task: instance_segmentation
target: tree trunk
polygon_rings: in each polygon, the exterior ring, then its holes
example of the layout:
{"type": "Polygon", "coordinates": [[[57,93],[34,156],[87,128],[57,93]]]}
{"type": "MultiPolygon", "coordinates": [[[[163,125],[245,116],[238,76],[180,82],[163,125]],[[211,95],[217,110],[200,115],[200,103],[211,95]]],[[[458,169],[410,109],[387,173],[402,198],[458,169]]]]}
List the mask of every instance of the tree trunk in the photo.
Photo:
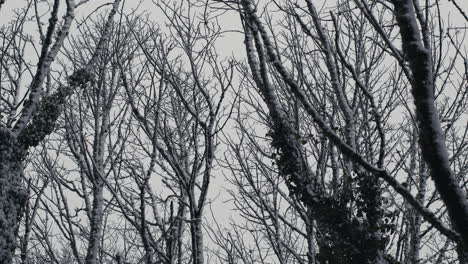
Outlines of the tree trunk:
{"type": "Polygon", "coordinates": [[[90,221],[90,227],[89,242],[88,246],[87,255],[85,261],[86,264],[96,264],[100,262],[98,262],[99,244],[101,240],[102,234],[103,211],[104,207],[103,192],[103,185],[101,184],[96,187],[96,189],[92,192],[94,192],[93,196],[92,213],[90,221]]]}
{"type": "Polygon", "coordinates": [[[10,132],[5,129],[0,127],[0,263],[7,264],[12,263],[12,259],[16,246],[16,238],[21,219],[27,199],[27,193],[22,183],[22,176],[23,172],[22,163],[22,159],[23,155],[14,144],[16,141],[13,137],[10,132]]]}
{"type": "Polygon", "coordinates": [[[192,252],[193,264],[203,264],[204,262],[203,249],[203,237],[202,222],[199,216],[195,215],[196,216],[192,218],[191,225],[192,247],[192,252]]]}
{"type": "Polygon", "coordinates": [[[412,74],[411,82],[419,130],[419,141],[423,157],[430,170],[430,174],[441,197],[447,209],[452,225],[462,238],[465,249],[468,242],[468,205],[465,194],[454,176],[449,164],[448,151],[445,142],[445,137],[443,133],[435,104],[435,98],[434,96],[435,86],[433,78],[431,50],[423,46],[413,4],[413,1],[407,0],[394,1],[396,19],[398,23],[402,40],[403,49],[408,61],[412,74]]]}

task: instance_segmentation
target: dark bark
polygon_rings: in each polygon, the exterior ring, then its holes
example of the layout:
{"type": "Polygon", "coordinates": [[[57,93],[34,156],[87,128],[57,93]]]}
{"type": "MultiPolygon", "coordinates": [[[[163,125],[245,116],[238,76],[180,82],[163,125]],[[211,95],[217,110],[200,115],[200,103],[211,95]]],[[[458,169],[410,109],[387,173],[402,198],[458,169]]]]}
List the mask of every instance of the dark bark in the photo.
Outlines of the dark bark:
{"type": "Polygon", "coordinates": [[[17,245],[16,238],[20,221],[24,211],[27,198],[27,193],[23,183],[23,169],[22,164],[25,152],[17,147],[17,142],[8,130],[2,127],[0,130],[0,263],[11,263],[14,251],[17,245]]]}

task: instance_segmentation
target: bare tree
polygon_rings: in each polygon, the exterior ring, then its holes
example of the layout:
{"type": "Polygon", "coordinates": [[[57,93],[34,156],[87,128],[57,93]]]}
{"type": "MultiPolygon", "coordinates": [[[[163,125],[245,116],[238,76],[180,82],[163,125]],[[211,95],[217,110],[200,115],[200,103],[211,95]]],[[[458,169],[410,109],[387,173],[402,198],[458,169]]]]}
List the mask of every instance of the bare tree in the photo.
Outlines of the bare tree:
{"type": "Polygon", "coordinates": [[[468,59],[464,39],[466,14],[457,1],[445,7],[436,1],[315,1],[307,0],[269,1],[153,1],[153,10],[142,10],[138,2],[112,1],[96,8],[110,7],[109,13],[89,12],[73,29],[74,9],[91,5],[89,1],[29,1],[0,32],[0,201],[0,263],[163,263],[167,264],[240,263],[317,263],[468,263],[466,182],[467,160],[468,59]],[[222,185],[219,192],[231,209],[232,219],[225,224],[216,210],[206,217],[214,184],[222,185]],[[241,39],[245,53],[226,60],[224,43],[241,39]],[[446,23],[445,8],[462,19],[461,25],[446,23]],[[234,14],[239,17],[239,25],[223,25],[234,14]],[[52,67],[53,60],[59,61],[62,68],[52,67]],[[37,30],[29,35],[31,24],[37,30]],[[238,26],[240,30],[223,30],[238,26]]]}
{"type": "MultiPolygon", "coordinates": [[[[390,261],[390,256],[385,254],[387,237],[382,236],[387,228],[382,221],[387,213],[383,208],[380,178],[402,196],[427,221],[440,232],[462,246],[463,236],[461,226],[456,227],[463,217],[449,214],[455,231],[444,225],[442,220],[424,206],[424,190],[415,198],[406,187],[394,179],[403,158],[393,163],[392,141],[388,142],[388,135],[396,135],[391,128],[389,117],[398,113],[392,99],[402,94],[400,86],[409,87],[422,86],[423,80],[415,81],[415,73],[423,67],[417,66],[413,62],[398,50],[393,43],[396,36],[392,31],[394,27],[384,28],[391,14],[401,12],[402,3],[395,3],[396,11],[374,4],[368,6],[366,2],[343,3],[330,7],[329,23],[325,23],[312,1],[276,3],[270,4],[285,15],[281,20],[273,19],[269,14],[270,6],[255,5],[252,1],[239,1],[241,17],[244,22],[244,32],[248,61],[253,80],[268,108],[272,141],[271,145],[279,151],[278,171],[289,183],[289,191],[294,194],[305,204],[313,205],[318,228],[327,228],[319,221],[327,222],[317,205],[317,201],[327,201],[324,207],[326,211],[336,213],[333,218],[351,214],[348,220],[351,225],[332,236],[342,241],[347,238],[342,233],[351,232],[359,225],[353,222],[364,216],[364,228],[360,227],[356,230],[366,230],[362,234],[375,248],[371,250],[366,246],[361,247],[357,241],[348,244],[356,246],[356,255],[368,259],[363,262],[390,261]],[[343,154],[343,166],[334,172],[344,173],[340,181],[344,194],[357,188],[357,196],[343,197],[346,201],[341,205],[335,204],[324,195],[327,188],[321,187],[320,177],[309,169],[307,151],[300,142],[305,133],[293,125],[293,117],[287,109],[287,104],[299,104],[302,113],[313,120],[313,126],[343,154]],[[397,74],[382,75],[378,69],[388,67],[381,58],[396,58],[397,74]],[[320,91],[331,91],[333,109],[329,115],[320,91]],[[372,90],[372,86],[379,85],[384,77],[398,85],[386,84],[385,94],[372,90]],[[374,34],[378,40],[368,43],[367,34],[374,34]],[[263,9],[264,23],[257,14],[257,9],[263,9]],[[354,58],[349,54],[357,54],[354,58]]],[[[449,194],[440,194],[448,212],[459,202],[460,206],[456,211],[463,212],[464,196],[458,183],[448,184],[443,189],[437,182],[436,162],[431,158],[448,158],[447,151],[436,154],[426,146],[434,146],[427,137],[428,132],[441,145],[445,140],[438,127],[438,113],[433,110],[423,122],[419,113],[416,117],[421,145],[420,150],[436,183],[435,187],[439,193],[446,193],[449,185],[453,187],[449,194]],[[430,129],[424,127],[430,118],[435,125],[430,129]],[[444,195],[457,199],[455,203],[450,203],[444,195]]],[[[424,37],[429,41],[429,27],[421,12],[408,9],[419,7],[408,2],[404,18],[408,19],[408,11],[414,18],[410,26],[420,23],[424,37]]],[[[464,99],[458,102],[463,93],[458,87],[455,91],[454,103],[465,108],[464,99]]],[[[434,109],[434,98],[418,98],[419,94],[415,94],[415,101],[422,100],[434,109]]],[[[417,258],[419,242],[412,238],[413,254],[417,258]]],[[[329,258],[337,257],[339,247],[330,247],[329,258]]],[[[404,35],[410,23],[400,21],[400,29],[404,35]]],[[[409,115],[413,117],[408,101],[401,100],[409,115]]],[[[407,41],[413,44],[424,40],[405,40],[409,36],[403,36],[404,49],[407,41]]],[[[416,217],[412,222],[417,232],[421,219],[416,217]]],[[[342,252],[341,261],[350,262],[348,253],[342,252]]],[[[428,114],[422,107],[416,101],[416,112],[421,111],[428,114]]],[[[422,177],[419,188],[425,188],[425,181],[422,177]]],[[[433,79],[439,75],[424,72],[433,79]]],[[[429,69],[432,62],[426,62],[424,69],[429,69]]],[[[412,36],[420,31],[413,27],[412,36]]],[[[322,247],[320,255],[328,250],[322,247]]],[[[431,88],[432,97],[436,88],[431,88]]],[[[438,68],[444,63],[439,60],[438,68]]],[[[446,175],[445,180],[453,178],[446,175]]],[[[422,161],[421,168],[426,167],[422,161]]]]}
{"type": "MultiPolygon", "coordinates": [[[[76,162],[80,176],[81,188],[81,196],[85,202],[84,210],[89,221],[87,249],[84,264],[102,263],[102,254],[100,254],[104,232],[107,206],[104,199],[105,179],[110,175],[117,160],[121,159],[121,154],[126,143],[125,131],[121,128],[126,116],[126,109],[125,104],[117,105],[121,91],[119,84],[119,73],[117,63],[113,60],[120,47],[116,45],[110,45],[120,36],[114,33],[116,29],[113,22],[113,17],[119,5],[119,1],[116,1],[103,25],[96,28],[102,31],[102,36],[95,39],[99,40],[108,33],[106,47],[96,59],[94,72],[95,82],[79,97],[76,106],[72,105],[65,112],[65,136],[73,160],[76,162]],[[116,129],[119,136],[115,138],[111,133],[116,129]],[[92,133],[92,137],[88,139],[88,133],[92,133]]],[[[81,32],[80,39],[73,44],[74,50],[81,46],[81,50],[78,56],[82,56],[87,42],[84,36],[94,34],[90,32],[81,32]]],[[[75,68],[80,66],[78,58],[75,68]]]]}
{"type": "Polygon", "coordinates": [[[143,58],[131,58],[135,61],[121,65],[122,81],[127,93],[132,111],[138,126],[135,135],[135,140],[139,144],[135,153],[144,152],[150,166],[146,170],[139,162],[137,156],[131,158],[128,166],[139,191],[139,210],[133,212],[140,220],[133,223],[140,234],[146,253],[145,263],[152,263],[153,251],[163,263],[183,263],[188,256],[191,263],[205,263],[205,247],[203,231],[203,212],[208,199],[208,192],[213,170],[218,134],[226,122],[229,112],[224,103],[227,92],[231,86],[234,71],[231,62],[221,63],[214,46],[220,34],[220,28],[216,23],[210,24],[198,21],[190,3],[170,4],[159,3],[156,4],[169,22],[167,34],[161,33],[155,28],[150,27],[145,30],[132,32],[136,41],[143,58]],[[169,191],[165,198],[156,196],[151,187],[153,173],[161,177],[161,182],[169,191]],[[190,231],[190,256],[184,255],[183,232],[186,225],[190,231]],[[149,223],[153,221],[161,238],[161,242],[154,238],[149,223]],[[153,217],[147,220],[145,213],[148,202],[152,211],[153,217]],[[159,206],[169,215],[165,218],[160,216],[159,206]],[[143,60],[140,66],[135,68],[132,63],[143,60]],[[157,205],[158,199],[166,202],[157,205]]]}
{"type": "Polygon", "coordinates": [[[41,42],[41,52],[30,85],[25,96],[21,81],[25,65],[24,56],[24,41],[25,35],[20,32],[28,12],[19,17],[18,24],[10,28],[15,31],[3,33],[2,62],[2,83],[5,75],[11,80],[9,88],[2,88],[2,122],[0,126],[0,180],[0,212],[1,216],[0,231],[0,263],[10,263],[16,246],[16,238],[19,226],[27,201],[27,192],[24,186],[23,163],[30,148],[38,145],[52,130],[59,114],[62,104],[74,90],[85,84],[87,80],[78,83],[74,81],[77,75],[71,76],[69,86],[60,87],[56,92],[46,96],[42,96],[44,83],[53,62],[67,35],[74,17],[74,11],[75,5],[73,1],[66,1],[67,11],[60,28],[58,28],[58,16],[59,0],[53,4],[46,33],[41,42]],[[10,72],[16,68],[18,73],[10,72]],[[7,66],[8,60],[13,67],[7,66]],[[54,34],[58,34],[54,41],[54,34]]]}
{"type": "MultiPolygon", "coordinates": [[[[40,29],[42,46],[35,72],[32,77],[32,81],[26,93],[22,92],[21,81],[23,73],[22,67],[27,67],[31,71],[22,54],[25,52],[20,40],[26,37],[18,31],[12,32],[11,39],[5,39],[5,45],[2,51],[2,57],[10,57],[17,66],[18,73],[12,75],[10,71],[8,75],[11,80],[11,89],[2,90],[2,100],[6,105],[4,113],[8,113],[6,121],[2,118],[1,130],[2,135],[1,178],[2,176],[1,191],[2,202],[1,208],[3,217],[1,229],[2,233],[0,240],[1,250],[0,254],[2,263],[10,263],[16,246],[16,237],[18,233],[19,224],[27,203],[27,194],[24,185],[23,164],[29,149],[35,147],[54,130],[55,124],[67,99],[77,90],[85,87],[93,79],[89,71],[95,62],[96,58],[102,50],[108,34],[104,34],[100,40],[92,57],[82,68],[76,70],[67,79],[68,84],[60,84],[56,91],[44,90],[45,81],[49,75],[52,63],[60,50],[69,31],[74,17],[75,1],[66,1],[66,12],[60,28],[58,28],[58,13],[60,1],[54,1],[51,12],[47,32],[43,35],[40,29]],[[55,41],[52,39],[56,33],[55,41]]],[[[17,30],[24,26],[20,19],[17,30]]],[[[9,71],[4,63],[1,68],[9,71]]],[[[37,19],[39,28],[40,24],[37,19]]]]}

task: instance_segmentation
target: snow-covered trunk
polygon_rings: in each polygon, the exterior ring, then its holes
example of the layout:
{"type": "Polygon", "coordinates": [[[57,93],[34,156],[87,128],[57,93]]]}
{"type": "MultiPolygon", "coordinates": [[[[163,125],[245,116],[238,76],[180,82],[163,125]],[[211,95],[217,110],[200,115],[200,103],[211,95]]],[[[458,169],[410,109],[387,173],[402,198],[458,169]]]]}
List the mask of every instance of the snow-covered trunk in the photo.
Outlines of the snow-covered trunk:
{"type": "Polygon", "coordinates": [[[203,246],[203,237],[202,222],[200,217],[197,213],[196,215],[192,217],[190,225],[192,242],[192,252],[193,264],[202,264],[204,263],[203,246]]]}
{"type": "MultiPolygon", "coordinates": [[[[107,86],[104,85],[99,87],[100,91],[96,97],[97,105],[101,107],[100,111],[100,115],[96,116],[94,122],[95,136],[93,144],[93,154],[94,166],[92,174],[93,178],[91,179],[93,186],[92,192],[93,196],[92,209],[90,219],[90,230],[87,254],[85,261],[86,264],[94,264],[98,263],[98,256],[102,234],[104,202],[103,194],[104,184],[104,150],[106,147],[105,139],[109,131],[109,122],[110,108],[106,106],[108,95],[107,86]]],[[[106,76],[104,71],[103,78],[106,76]]]]}
{"type": "Polygon", "coordinates": [[[102,234],[103,212],[104,207],[103,190],[103,185],[101,184],[95,187],[93,193],[92,212],[90,220],[90,228],[89,241],[87,253],[85,261],[86,264],[95,264],[99,263],[98,256],[102,234]]]}
{"type": "MultiPolygon", "coordinates": [[[[275,243],[272,243],[273,247],[273,251],[274,251],[279,264],[287,263],[287,258],[285,253],[285,249],[282,240],[282,234],[278,217],[278,210],[275,210],[274,213],[275,214],[272,218],[271,216],[272,226],[273,224],[272,229],[274,229],[274,239],[273,236],[274,242],[275,243]]],[[[275,196],[274,200],[274,204],[278,204],[275,196]]]]}
{"type": "Polygon", "coordinates": [[[204,264],[203,245],[203,235],[201,214],[197,209],[197,202],[195,198],[195,185],[191,185],[187,195],[188,197],[190,216],[191,245],[192,255],[192,264],[204,264]]]}
{"type": "Polygon", "coordinates": [[[12,263],[12,258],[17,244],[16,239],[18,229],[27,199],[27,193],[22,183],[22,156],[14,144],[15,140],[7,130],[0,126],[0,263],[5,264],[12,263]]]}
{"type": "Polygon", "coordinates": [[[450,166],[444,134],[442,130],[436,107],[434,94],[435,86],[433,79],[432,62],[431,51],[423,46],[412,0],[394,0],[395,16],[399,26],[402,39],[403,50],[408,61],[412,74],[411,84],[414,101],[416,108],[416,114],[419,130],[419,139],[422,155],[430,170],[430,174],[441,197],[446,207],[453,227],[460,235],[465,247],[468,243],[468,205],[466,197],[458,182],[454,176],[450,166]]]}

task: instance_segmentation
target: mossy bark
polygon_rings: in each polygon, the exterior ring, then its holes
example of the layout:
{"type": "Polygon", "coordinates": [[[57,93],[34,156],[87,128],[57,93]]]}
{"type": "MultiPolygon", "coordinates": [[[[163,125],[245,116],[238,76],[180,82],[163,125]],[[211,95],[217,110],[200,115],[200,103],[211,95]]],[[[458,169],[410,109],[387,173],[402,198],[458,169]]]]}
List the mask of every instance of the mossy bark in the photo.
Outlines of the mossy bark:
{"type": "Polygon", "coordinates": [[[16,247],[16,238],[18,231],[20,220],[23,214],[25,205],[27,200],[27,194],[23,179],[23,170],[22,163],[23,155],[21,150],[17,148],[15,139],[7,129],[0,128],[0,263],[7,264],[12,262],[12,258],[16,247]]]}

